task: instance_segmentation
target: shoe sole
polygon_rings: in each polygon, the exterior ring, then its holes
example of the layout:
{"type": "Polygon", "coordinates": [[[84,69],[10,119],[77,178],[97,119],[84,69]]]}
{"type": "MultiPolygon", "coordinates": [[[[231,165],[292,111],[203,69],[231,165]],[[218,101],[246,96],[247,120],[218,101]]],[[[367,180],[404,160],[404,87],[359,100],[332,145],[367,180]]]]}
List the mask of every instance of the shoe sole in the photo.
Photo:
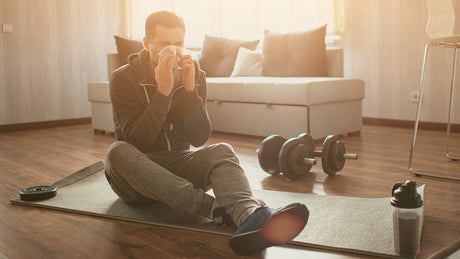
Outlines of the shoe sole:
{"type": "Polygon", "coordinates": [[[288,243],[301,233],[308,221],[309,213],[307,208],[303,205],[283,210],[274,214],[263,228],[253,232],[246,233],[233,237],[230,241],[230,247],[239,254],[244,255],[251,255],[268,247],[276,245],[282,245],[288,243]]]}

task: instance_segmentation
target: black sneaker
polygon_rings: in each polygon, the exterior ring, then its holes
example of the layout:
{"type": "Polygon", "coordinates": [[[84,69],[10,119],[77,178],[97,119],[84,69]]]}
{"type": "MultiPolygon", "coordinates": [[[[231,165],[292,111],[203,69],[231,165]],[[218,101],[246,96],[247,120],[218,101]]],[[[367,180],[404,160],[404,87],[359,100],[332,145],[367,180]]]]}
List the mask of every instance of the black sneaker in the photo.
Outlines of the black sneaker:
{"type": "Polygon", "coordinates": [[[230,240],[230,248],[236,253],[242,255],[250,255],[260,251],[270,246],[286,244],[297,236],[304,228],[307,223],[309,215],[309,211],[305,205],[301,203],[293,203],[284,207],[274,210],[266,206],[257,208],[241,225],[230,240]]]}

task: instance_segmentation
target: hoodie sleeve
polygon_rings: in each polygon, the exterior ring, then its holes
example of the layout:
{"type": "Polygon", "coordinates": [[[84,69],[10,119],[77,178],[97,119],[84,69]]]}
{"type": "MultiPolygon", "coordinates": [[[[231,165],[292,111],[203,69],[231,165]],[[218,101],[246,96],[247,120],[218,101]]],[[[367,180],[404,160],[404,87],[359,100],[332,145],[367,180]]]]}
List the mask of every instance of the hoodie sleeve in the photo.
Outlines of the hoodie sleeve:
{"type": "Polygon", "coordinates": [[[153,144],[157,138],[164,124],[170,105],[171,99],[156,92],[152,100],[146,105],[140,102],[134,87],[142,87],[131,82],[119,72],[115,72],[111,75],[109,86],[111,99],[113,107],[114,118],[118,123],[119,132],[121,132],[121,136],[117,136],[117,139],[125,141],[132,144],[142,151],[148,150],[153,144]]]}
{"type": "Polygon", "coordinates": [[[183,91],[184,109],[184,114],[182,123],[184,136],[189,143],[196,147],[203,145],[209,138],[211,134],[211,123],[208,115],[206,99],[207,101],[207,87],[205,73],[197,68],[199,72],[197,74],[198,78],[195,92],[189,92],[183,91]]]}

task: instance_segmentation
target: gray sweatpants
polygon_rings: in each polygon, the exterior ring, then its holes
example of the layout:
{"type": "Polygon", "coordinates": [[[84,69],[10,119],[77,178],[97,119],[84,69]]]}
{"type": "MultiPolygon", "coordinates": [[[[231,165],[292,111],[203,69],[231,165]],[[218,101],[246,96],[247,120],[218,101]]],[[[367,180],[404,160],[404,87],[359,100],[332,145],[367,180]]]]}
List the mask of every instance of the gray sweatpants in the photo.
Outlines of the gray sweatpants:
{"type": "Polygon", "coordinates": [[[209,216],[215,200],[219,207],[223,207],[238,227],[260,204],[253,195],[245,173],[241,167],[232,147],[225,143],[214,144],[195,151],[184,150],[180,151],[158,152],[150,154],[144,154],[131,144],[121,141],[117,141],[110,146],[105,156],[106,176],[115,193],[124,201],[130,203],[139,203],[155,201],[160,201],[179,211],[204,216],[209,216]],[[211,188],[213,189],[215,198],[205,192],[211,188]]]}

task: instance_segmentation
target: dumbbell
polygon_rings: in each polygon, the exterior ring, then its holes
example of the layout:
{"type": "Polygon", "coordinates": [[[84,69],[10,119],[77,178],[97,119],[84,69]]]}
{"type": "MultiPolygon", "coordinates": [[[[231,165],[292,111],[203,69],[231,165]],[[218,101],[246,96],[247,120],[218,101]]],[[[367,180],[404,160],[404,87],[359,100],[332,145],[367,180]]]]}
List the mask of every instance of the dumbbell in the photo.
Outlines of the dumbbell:
{"type": "MultiPolygon", "coordinates": [[[[313,157],[321,157],[323,171],[330,176],[334,176],[337,172],[342,170],[344,166],[346,159],[352,159],[357,160],[358,158],[357,154],[352,154],[346,153],[345,146],[343,142],[339,140],[337,136],[333,135],[328,135],[325,139],[323,143],[323,147],[322,151],[314,150],[312,158],[313,157]]],[[[314,149],[314,141],[310,134],[302,133],[297,137],[303,139],[306,143],[310,143],[312,149],[314,149]]]]}
{"type": "Polygon", "coordinates": [[[310,168],[318,162],[313,158],[314,146],[313,144],[313,148],[301,138],[292,138],[286,141],[286,139],[277,135],[271,135],[264,139],[259,149],[257,150],[259,163],[262,169],[266,172],[273,175],[279,174],[281,172],[290,179],[297,179],[312,169],[310,168]]]}
{"type": "Polygon", "coordinates": [[[327,137],[323,143],[323,150],[319,151],[315,150],[314,141],[310,134],[303,133],[296,138],[292,138],[286,141],[282,136],[272,135],[268,137],[262,142],[261,146],[257,151],[260,165],[263,170],[270,174],[277,174],[281,172],[289,178],[296,179],[309,172],[312,166],[317,164],[315,157],[321,157],[322,161],[322,168],[328,175],[333,176],[344,167],[345,159],[357,159],[357,154],[346,154],[343,142],[339,141],[337,136],[331,135],[327,137]]]}

